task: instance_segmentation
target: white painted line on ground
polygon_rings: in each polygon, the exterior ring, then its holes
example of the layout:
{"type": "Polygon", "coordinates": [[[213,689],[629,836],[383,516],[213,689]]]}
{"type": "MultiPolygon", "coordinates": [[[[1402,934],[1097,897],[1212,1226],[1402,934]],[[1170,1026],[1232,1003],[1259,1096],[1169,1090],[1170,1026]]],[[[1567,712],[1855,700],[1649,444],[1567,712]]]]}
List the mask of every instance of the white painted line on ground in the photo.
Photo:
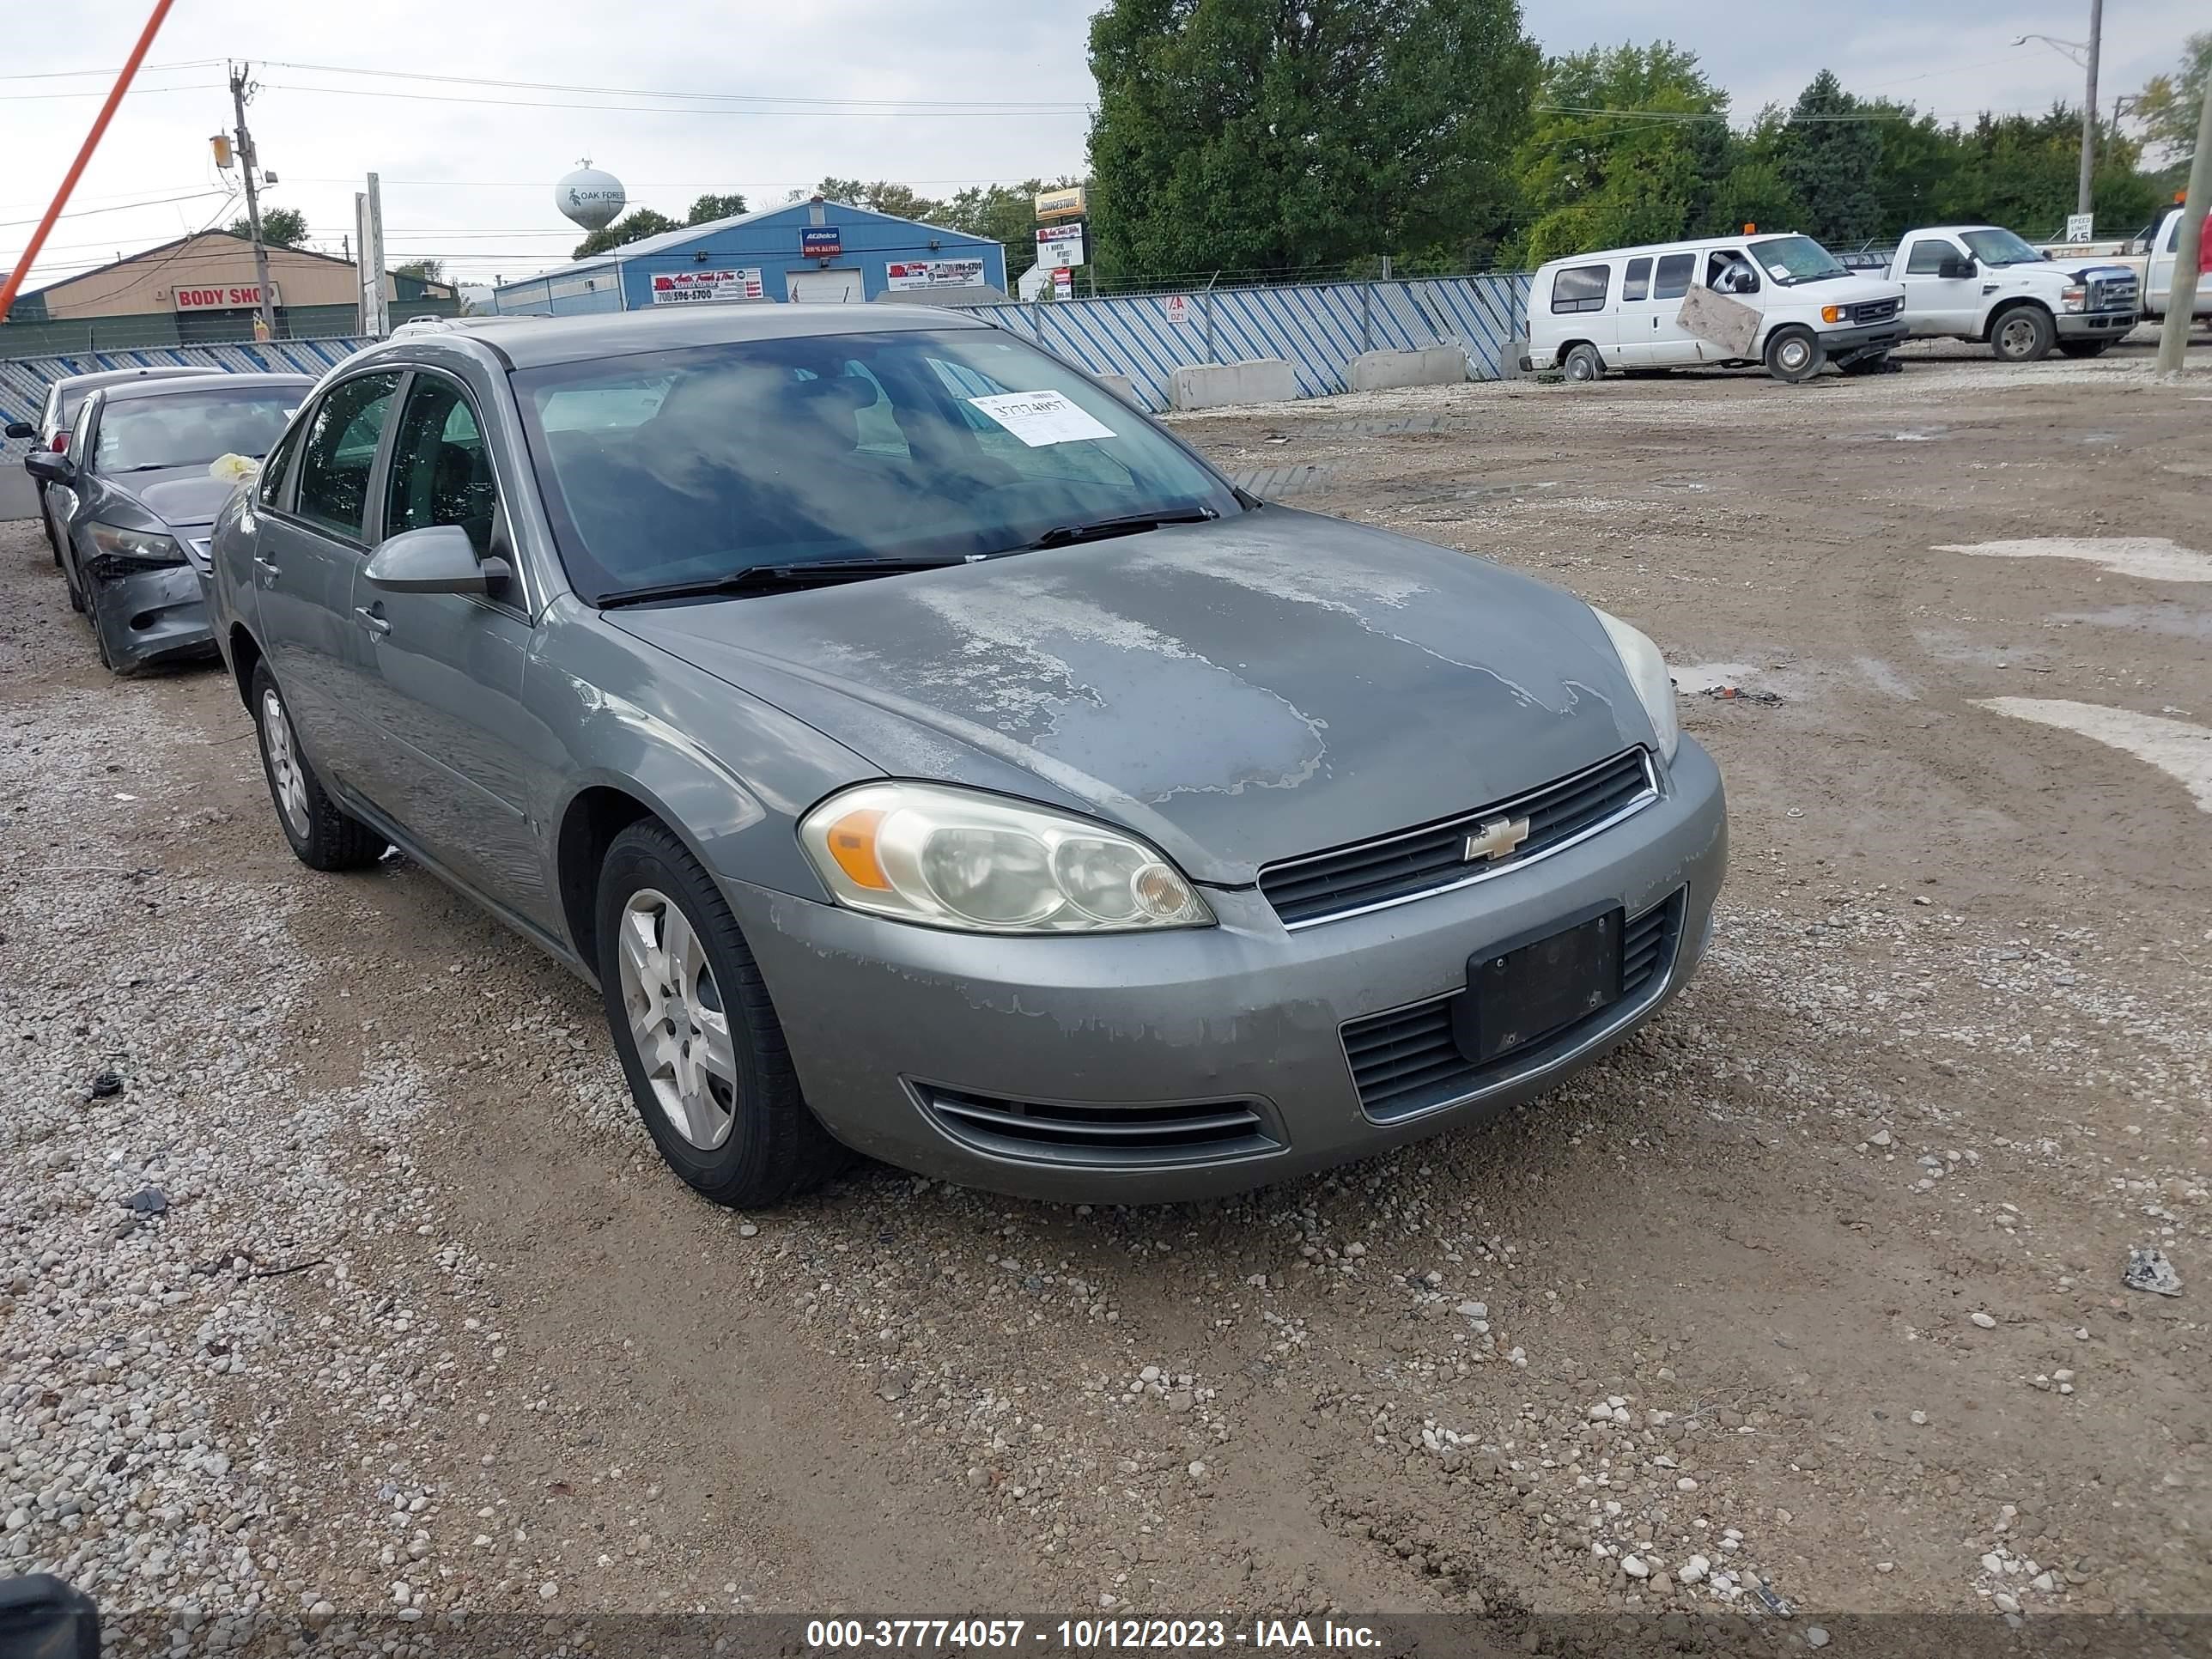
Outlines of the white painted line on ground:
{"type": "Polygon", "coordinates": [[[2093,563],[2114,572],[2154,580],[2212,583],[2212,556],[2183,547],[2164,538],[2052,538],[1998,541],[1966,544],[1937,544],[1934,550],[1978,556],[2068,559],[2093,563]]]}
{"type": "Polygon", "coordinates": [[[2203,811],[2212,813],[2212,729],[2172,719],[2140,714],[2128,710],[2063,700],[2011,697],[1981,700],[1979,705],[1997,713],[2071,731],[2124,751],[2157,767],[2183,784],[2203,811]]]}

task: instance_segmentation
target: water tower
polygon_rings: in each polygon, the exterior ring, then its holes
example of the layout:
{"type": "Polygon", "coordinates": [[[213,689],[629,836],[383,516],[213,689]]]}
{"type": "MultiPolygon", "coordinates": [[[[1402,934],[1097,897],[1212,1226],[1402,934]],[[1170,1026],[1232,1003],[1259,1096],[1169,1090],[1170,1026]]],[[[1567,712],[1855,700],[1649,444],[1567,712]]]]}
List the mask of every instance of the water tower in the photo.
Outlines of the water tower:
{"type": "Polygon", "coordinates": [[[624,188],[619,180],[610,173],[593,168],[587,157],[576,170],[562,178],[555,187],[555,205],[563,215],[589,233],[605,228],[622,213],[627,203],[624,188]]]}

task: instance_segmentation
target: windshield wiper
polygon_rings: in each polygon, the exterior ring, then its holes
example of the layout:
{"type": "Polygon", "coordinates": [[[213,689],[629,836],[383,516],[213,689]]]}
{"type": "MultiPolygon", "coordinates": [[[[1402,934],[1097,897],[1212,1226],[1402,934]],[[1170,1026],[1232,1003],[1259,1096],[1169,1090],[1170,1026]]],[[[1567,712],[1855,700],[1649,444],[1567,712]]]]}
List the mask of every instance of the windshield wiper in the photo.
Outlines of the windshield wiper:
{"type": "Polygon", "coordinates": [[[924,560],[843,559],[748,566],[717,577],[624,590],[599,599],[597,606],[605,609],[682,599],[731,595],[784,588],[836,585],[842,582],[951,567],[971,562],[963,557],[924,560]]]}
{"type": "Polygon", "coordinates": [[[1112,517],[1076,524],[1052,526],[1026,545],[1030,551],[1130,534],[1148,532],[1164,525],[1206,522],[1219,517],[1215,509],[1202,507],[1192,510],[1152,513],[1112,517]]]}

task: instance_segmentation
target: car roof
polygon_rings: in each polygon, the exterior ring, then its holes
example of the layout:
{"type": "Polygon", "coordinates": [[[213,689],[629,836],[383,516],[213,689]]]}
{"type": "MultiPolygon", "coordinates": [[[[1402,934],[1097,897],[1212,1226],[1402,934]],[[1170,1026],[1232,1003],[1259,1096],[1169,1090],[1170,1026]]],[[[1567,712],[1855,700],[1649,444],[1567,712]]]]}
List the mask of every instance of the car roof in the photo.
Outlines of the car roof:
{"type": "Polygon", "coordinates": [[[90,391],[104,386],[146,378],[179,378],[187,376],[202,376],[222,372],[202,365],[149,365],[94,371],[58,378],[52,385],[65,392],[90,391]]]}
{"type": "Polygon", "coordinates": [[[96,388],[105,403],[112,404],[222,387],[238,389],[273,386],[306,388],[315,385],[315,377],[302,374],[269,372],[230,374],[210,372],[189,377],[166,377],[152,382],[128,382],[96,388]]]}
{"type": "Polygon", "coordinates": [[[523,368],[696,346],[813,336],[990,327],[989,324],[957,311],[924,306],[761,302],[674,307],[665,310],[539,318],[503,314],[501,326],[477,336],[472,330],[428,331],[364,349],[348,366],[368,361],[391,348],[404,349],[431,342],[456,344],[470,340],[498,354],[511,368],[523,368]]]}
{"type": "Polygon", "coordinates": [[[1740,242],[1802,234],[1792,230],[1718,232],[1710,235],[1662,243],[1595,250],[1546,262],[1543,269],[1600,259],[1693,251],[1724,242],[1740,242]]]}

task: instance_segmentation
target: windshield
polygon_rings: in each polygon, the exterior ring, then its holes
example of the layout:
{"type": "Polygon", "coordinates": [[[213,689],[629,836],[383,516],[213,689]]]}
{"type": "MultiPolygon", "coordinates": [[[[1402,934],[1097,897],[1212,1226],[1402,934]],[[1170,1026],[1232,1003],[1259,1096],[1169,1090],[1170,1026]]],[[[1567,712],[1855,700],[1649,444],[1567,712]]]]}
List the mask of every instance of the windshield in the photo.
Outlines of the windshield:
{"type": "Polygon", "coordinates": [[[223,454],[264,457],[284,428],[289,414],[303,400],[309,387],[302,385],[210,389],[106,403],[98,420],[93,464],[97,471],[109,473],[208,465],[223,454]]]}
{"type": "Polygon", "coordinates": [[[2008,229],[1993,228],[1966,230],[1960,234],[1972,253],[1984,264],[1999,267],[2043,261],[2044,254],[2008,229]]]}
{"type": "Polygon", "coordinates": [[[1107,519],[1238,511],[1229,488],[1157,428],[1071,368],[995,329],[836,334],[718,344],[543,368],[514,375],[541,487],[571,583],[594,604],[638,589],[714,580],[749,567],[854,560],[951,561],[1021,549],[1050,531],[1107,519]]]}
{"type": "Polygon", "coordinates": [[[1794,235],[1761,240],[1750,244],[1753,256],[1765,275],[1784,287],[1848,276],[1848,270],[1825,248],[1808,236],[1794,235]]]}

